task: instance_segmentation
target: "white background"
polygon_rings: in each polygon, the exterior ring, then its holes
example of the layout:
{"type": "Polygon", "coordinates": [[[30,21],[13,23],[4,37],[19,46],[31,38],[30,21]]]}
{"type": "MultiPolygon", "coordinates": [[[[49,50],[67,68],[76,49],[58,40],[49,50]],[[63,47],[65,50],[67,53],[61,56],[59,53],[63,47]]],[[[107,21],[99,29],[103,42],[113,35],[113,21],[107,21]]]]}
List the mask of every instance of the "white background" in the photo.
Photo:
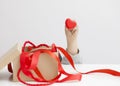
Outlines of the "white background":
{"type": "Polygon", "coordinates": [[[54,42],[57,45],[66,48],[66,41],[64,31],[64,23],[65,19],[69,17],[77,21],[77,22],[79,26],[79,35],[78,40],[79,46],[83,60],[83,63],[120,63],[120,0],[0,0],[0,56],[2,56],[7,50],[18,42],[23,42],[27,40],[31,40],[33,42],[37,44],[42,43],[46,43],[50,45],[54,42]]]}

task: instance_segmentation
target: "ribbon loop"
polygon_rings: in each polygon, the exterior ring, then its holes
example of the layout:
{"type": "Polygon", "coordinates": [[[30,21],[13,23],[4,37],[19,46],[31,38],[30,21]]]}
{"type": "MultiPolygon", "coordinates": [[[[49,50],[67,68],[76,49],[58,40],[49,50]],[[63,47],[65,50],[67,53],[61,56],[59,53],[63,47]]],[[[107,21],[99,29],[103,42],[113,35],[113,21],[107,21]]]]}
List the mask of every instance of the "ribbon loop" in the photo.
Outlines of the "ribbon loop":
{"type": "Polygon", "coordinates": [[[38,48],[42,46],[46,46],[44,47],[49,48],[49,46],[45,44],[40,44],[37,46],[31,42],[30,41],[26,41],[23,46],[21,55],[20,56],[20,68],[17,75],[19,81],[27,85],[32,85],[30,86],[37,85],[49,85],[56,82],[62,82],[72,80],[80,80],[81,78],[81,73],[76,74],[72,74],[66,73],[62,67],[60,60],[58,56],[54,54],[54,52],[58,52],[57,49],[59,49],[67,58],[70,62],[73,68],[75,69],[73,61],[71,57],[64,49],[60,47],[56,47],[56,45],[54,44],[52,44],[51,50],[43,49],[39,49],[35,51],[30,52],[26,52],[25,49],[27,44],[28,44],[32,45],[28,47],[29,49],[27,50],[31,50],[33,48],[38,48]],[[40,58],[40,54],[43,54],[41,53],[46,53],[56,60],[58,63],[58,72],[59,72],[57,76],[53,79],[48,81],[46,80],[45,79],[42,75],[38,68],[37,69],[39,58],[40,58]],[[43,84],[31,84],[24,82],[26,81],[21,80],[20,75],[21,70],[26,76],[27,76],[33,79],[38,82],[40,82],[43,84]],[[38,77],[34,77],[32,73],[31,74],[31,70],[33,70],[35,72],[38,77]],[[66,75],[66,77],[60,80],[59,79],[62,74],[66,75]]]}
{"type": "MultiPolygon", "coordinates": [[[[40,44],[37,46],[31,42],[30,41],[26,41],[23,46],[21,55],[20,56],[20,67],[17,74],[18,80],[23,83],[30,86],[46,86],[52,84],[56,82],[63,82],[73,80],[81,80],[82,76],[82,74],[86,74],[93,73],[97,72],[110,74],[116,76],[120,76],[120,72],[110,69],[101,69],[90,71],[85,73],[81,73],[76,70],[72,57],[69,55],[67,51],[60,47],[58,47],[54,44],[52,44],[52,47],[51,47],[46,44],[40,44]],[[40,58],[42,57],[39,55],[43,54],[44,53],[48,54],[51,58],[55,59],[55,60],[58,64],[57,63],[58,69],[58,75],[52,79],[50,80],[46,80],[44,76],[43,76],[41,72],[38,68],[39,64],[38,66],[39,57],[40,58]],[[59,58],[59,54],[58,56],[54,53],[56,52],[60,52],[66,57],[70,64],[73,68],[74,70],[78,72],[79,73],[74,74],[70,74],[66,72],[65,71],[63,68],[59,58]],[[20,73],[22,72],[27,76],[30,78],[31,78],[37,82],[39,82],[39,84],[32,84],[28,83],[23,80],[21,80],[20,73]],[[32,50],[34,48],[38,48],[45,45],[46,49],[43,49],[41,48],[37,50],[31,52],[29,51],[30,52],[25,51],[26,45],[28,44],[32,45],[28,47],[29,49],[27,50],[32,50]],[[60,81],[59,78],[60,78],[62,74],[66,75],[66,77],[61,79],[60,81]],[[33,70],[35,74],[36,72],[37,77],[32,74],[31,70],[33,70]],[[46,48],[52,48],[50,49],[52,50],[48,49],[46,48]]],[[[45,66],[43,65],[42,65],[43,67],[45,66]]]]}

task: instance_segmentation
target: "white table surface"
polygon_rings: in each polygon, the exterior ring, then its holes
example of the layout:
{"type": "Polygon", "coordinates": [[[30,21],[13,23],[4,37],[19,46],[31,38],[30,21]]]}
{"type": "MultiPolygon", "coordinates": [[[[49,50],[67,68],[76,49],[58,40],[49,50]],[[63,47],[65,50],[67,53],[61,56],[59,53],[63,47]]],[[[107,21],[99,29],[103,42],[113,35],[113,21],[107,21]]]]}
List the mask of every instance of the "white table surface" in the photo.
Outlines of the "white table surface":
{"type": "MultiPolygon", "coordinates": [[[[120,77],[113,76],[108,74],[100,73],[94,73],[90,74],[84,75],[83,74],[82,79],[81,81],[74,81],[61,83],[57,83],[50,85],[53,86],[59,86],[57,85],[62,86],[120,86],[120,77]]],[[[120,71],[120,64],[79,64],[81,65],[76,65],[76,68],[81,72],[86,72],[94,69],[103,68],[108,68],[113,69],[119,71],[120,71]]],[[[0,70],[0,85],[7,86],[24,86],[22,83],[18,82],[12,82],[10,79],[10,75],[11,75],[7,70],[7,68],[3,68],[5,69],[0,70]]],[[[64,69],[68,72],[71,73],[75,73],[75,72],[70,65],[63,65],[64,69]]]]}

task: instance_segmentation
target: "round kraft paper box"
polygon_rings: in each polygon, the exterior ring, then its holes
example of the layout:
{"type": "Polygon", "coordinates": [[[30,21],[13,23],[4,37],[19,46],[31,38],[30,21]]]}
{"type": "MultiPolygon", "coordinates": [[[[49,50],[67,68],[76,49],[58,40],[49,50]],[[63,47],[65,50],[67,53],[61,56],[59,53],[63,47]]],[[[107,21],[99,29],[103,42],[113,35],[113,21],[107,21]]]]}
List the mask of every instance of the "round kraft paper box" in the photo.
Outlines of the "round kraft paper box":
{"type": "MultiPolygon", "coordinates": [[[[58,74],[58,62],[48,54],[46,53],[41,53],[39,56],[38,65],[37,66],[40,72],[44,79],[48,81],[54,79],[58,74]]],[[[18,58],[17,56],[15,60],[14,58],[13,65],[13,81],[18,81],[17,76],[18,71],[20,66],[20,60],[19,55],[18,58]]],[[[33,79],[32,79],[27,76],[25,76],[21,71],[20,76],[21,80],[28,81],[33,81],[33,79]]],[[[34,71],[32,69],[31,71],[35,77],[38,77],[34,71]]],[[[40,48],[45,49],[49,49],[45,47],[40,47],[39,50],[40,48]]],[[[58,52],[52,52],[55,54],[58,56],[58,52]]]]}

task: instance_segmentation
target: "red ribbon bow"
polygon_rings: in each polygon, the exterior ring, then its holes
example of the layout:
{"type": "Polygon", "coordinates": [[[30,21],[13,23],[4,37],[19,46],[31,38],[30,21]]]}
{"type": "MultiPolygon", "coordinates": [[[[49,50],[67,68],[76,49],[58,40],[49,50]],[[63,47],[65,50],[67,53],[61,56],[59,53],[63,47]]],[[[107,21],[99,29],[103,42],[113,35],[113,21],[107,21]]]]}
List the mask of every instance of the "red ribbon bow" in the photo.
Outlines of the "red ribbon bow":
{"type": "Polygon", "coordinates": [[[25,52],[25,50],[26,44],[30,44],[33,46],[29,46],[30,49],[35,48],[37,48],[43,46],[49,47],[49,46],[45,44],[41,44],[37,46],[32,43],[33,42],[27,41],[26,41],[23,46],[21,55],[20,56],[20,68],[19,68],[17,76],[19,81],[27,85],[39,85],[37,86],[41,85],[39,86],[44,85],[49,85],[56,82],[62,82],[72,80],[81,80],[81,76],[82,76],[80,72],[76,74],[70,74],[64,71],[64,70],[60,62],[60,61],[59,57],[54,54],[53,51],[54,53],[57,49],[63,53],[67,58],[74,69],[76,70],[74,64],[74,63],[71,57],[64,49],[60,47],[56,47],[55,45],[51,45],[54,47],[50,50],[44,49],[40,49],[32,53],[28,52],[25,52]],[[37,67],[39,56],[41,53],[45,53],[49,54],[52,58],[56,59],[56,60],[58,63],[58,68],[59,74],[53,79],[48,81],[44,79],[44,78],[40,72],[37,67]],[[20,72],[24,72],[23,73],[30,78],[34,79],[36,81],[41,83],[39,84],[31,84],[26,82],[22,80],[21,81],[20,72]],[[34,76],[33,75],[30,70],[33,70],[39,78],[37,78],[34,76]],[[66,75],[66,77],[60,80],[59,79],[62,74],[66,75]]]}
{"type": "MultiPolygon", "coordinates": [[[[51,52],[56,52],[58,50],[66,57],[72,67],[77,71],[74,65],[74,63],[71,56],[62,48],[60,47],[56,47],[54,43],[52,46],[52,49],[50,50],[44,49],[40,49],[32,53],[28,52],[25,51],[26,44],[30,44],[32,46],[29,46],[29,48],[30,50],[34,48],[39,48],[37,47],[44,46],[49,47],[49,46],[45,44],[41,44],[37,46],[32,43],[33,42],[27,41],[26,41],[23,46],[21,55],[20,56],[20,68],[19,68],[17,76],[19,81],[27,85],[32,86],[46,86],[52,84],[56,82],[61,82],[73,80],[81,80],[82,74],[96,73],[97,72],[110,74],[114,76],[120,76],[120,72],[110,69],[99,69],[90,71],[85,73],[81,73],[79,72],[75,74],[70,74],[64,71],[64,70],[60,62],[60,60],[58,56],[57,56],[53,53],[51,52]],[[53,79],[48,81],[44,79],[44,78],[37,67],[39,56],[41,53],[45,53],[49,54],[52,58],[56,59],[56,60],[58,63],[58,72],[59,72],[57,76],[58,77],[56,77],[53,79]],[[26,82],[22,80],[21,81],[20,73],[22,72],[27,76],[30,78],[34,79],[37,82],[41,82],[38,84],[31,84],[26,82]],[[39,76],[37,77],[33,76],[33,75],[30,70],[33,70],[36,74],[37,75],[39,76]],[[60,80],[58,79],[60,78],[62,74],[66,75],[66,77],[60,80]]],[[[8,68],[11,73],[12,71],[11,65],[8,65],[8,68]]]]}

